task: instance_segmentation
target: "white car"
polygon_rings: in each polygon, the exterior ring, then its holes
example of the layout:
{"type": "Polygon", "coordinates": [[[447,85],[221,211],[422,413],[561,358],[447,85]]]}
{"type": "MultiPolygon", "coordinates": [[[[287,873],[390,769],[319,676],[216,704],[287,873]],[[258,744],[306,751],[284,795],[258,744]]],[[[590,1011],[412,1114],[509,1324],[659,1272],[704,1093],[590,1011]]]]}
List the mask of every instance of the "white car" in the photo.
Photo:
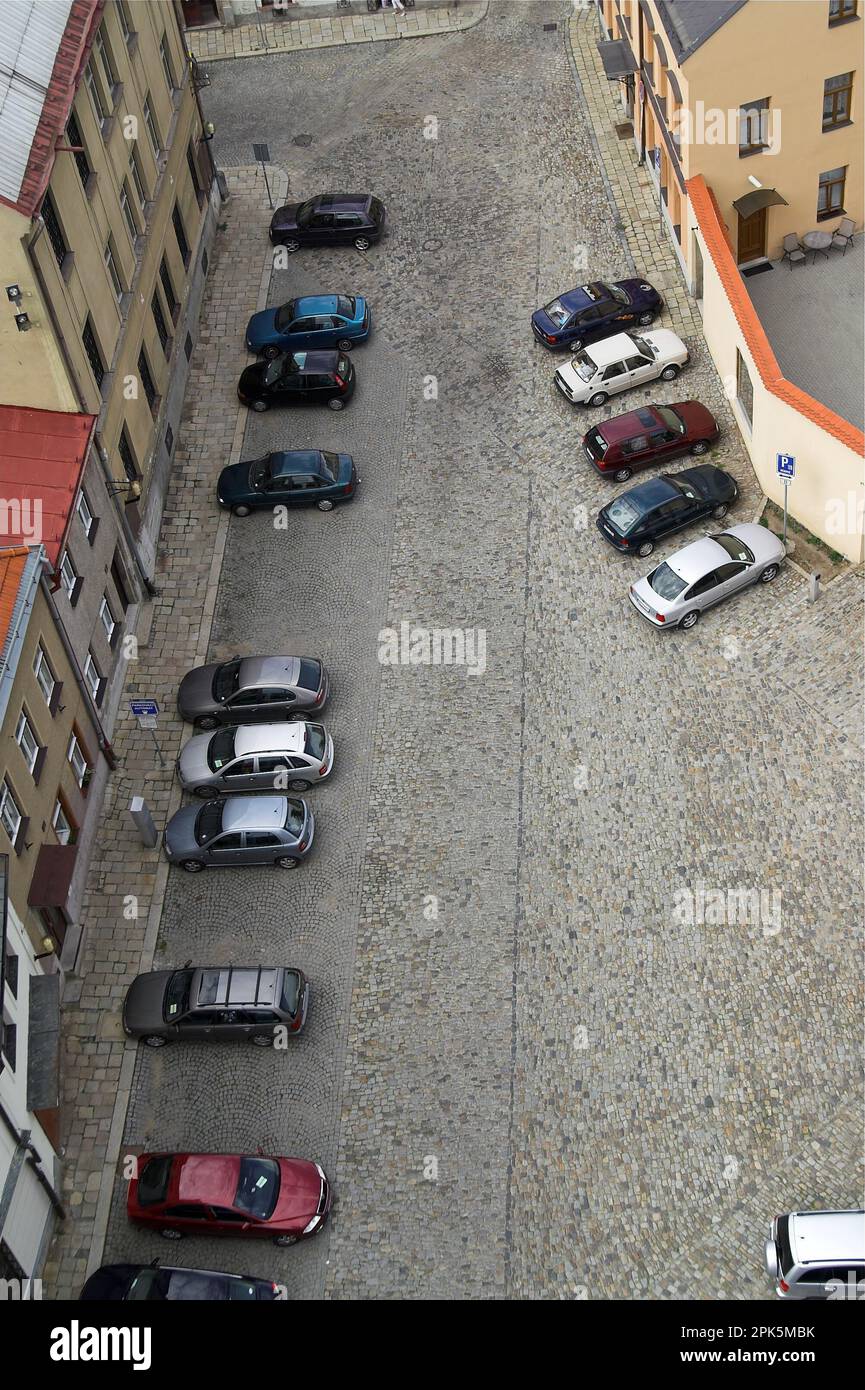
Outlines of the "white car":
{"type": "Polygon", "coordinates": [[[667,629],[679,627],[687,631],[696,624],[702,612],[756,582],[767,584],[775,578],[786,555],[783,542],[767,528],[751,523],[742,523],[717,534],[703,537],[674,554],[629,589],[629,599],[639,613],[655,626],[667,629]]]}
{"type": "Polygon", "coordinates": [[[618,334],[587,346],[568,363],[558,368],[554,379],[557,387],[569,402],[595,406],[602,406],[611,395],[659,378],[672,381],[689,358],[687,347],[677,335],[666,328],[640,334],[618,334]]]}

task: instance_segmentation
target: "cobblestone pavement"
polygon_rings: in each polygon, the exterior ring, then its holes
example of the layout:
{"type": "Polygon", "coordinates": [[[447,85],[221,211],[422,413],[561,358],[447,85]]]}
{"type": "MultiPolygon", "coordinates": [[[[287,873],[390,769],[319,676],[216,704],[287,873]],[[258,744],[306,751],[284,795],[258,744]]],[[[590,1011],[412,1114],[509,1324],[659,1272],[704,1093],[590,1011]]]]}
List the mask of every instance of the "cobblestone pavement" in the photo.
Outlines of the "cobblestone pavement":
{"type": "MultiPolygon", "coordinates": [[[[623,142],[611,142],[613,96],[599,73],[592,16],[569,20],[570,6],[493,2],[485,23],[463,34],[220,65],[205,98],[224,166],[247,159],[250,139],[266,139],[298,198],[343,183],[375,190],[391,211],[391,236],[367,255],[301,252],[271,284],[270,302],[313,289],[366,293],[373,304],[376,333],[355,355],[359,395],[342,417],[281,413],[250,419],[243,447],[341,442],[360,462],[362,494],[344,511],[298,517],[283,535],[261,517],[230,521],[210,653],[313,645],[334,668],[335,782],[317,794],[318,850],[302,870],[169,877],[157,960],[173,963],[206,950],[211,959],[288,957],[310,971],[314,993],[308,1032],[285,1059],[233,1047],[138,1056],[126,1142],[255,1147],[317,1155],[336,1176],[337,1201],[327,1234],[296,1251],[190,1240],[182,1258],[283,1278],[294,1297],[768,1297],[761,1266],[765,1223],[777,1209],[859,1201],[859,989],[849,904],[861,901],[858,730],[861,576],[843,574],[812,607],[792,565],[768,590],[746,592],[686,634],[653,632],[632,613],[625,588],[635,568],[602,547],[591,518],[612,489],[589,473],[576,448],[587,423],[645,399],[701,398],[726,427],[716,456],[741,482],[736,519],[751,519],[761,499],[670,251],[652,226],[650,193],[623,142]],[[581,247],[592,274],[617,277],[637,267],[661,289],[693,359],[680,381],[577,415],[552,390],[555,361],[532,343],[527,317],[536,305],[585,274],[572,266],[581,247]],[[487,668],[377,664],[376,633],[400,624],[485,631],[487,668]],[[273,120],[287,82],[294,111],[316,110],[315,120],[273,120]],[[745,890],[715,926],[711,893],[745,890]]],[[[199,414],[228,412],[242,316],[227,291],[209,321],[216,372],[199,414]]],[[[125,1227],[118,1184],[106,1253],[149,1258],[166,1247],[125,1227]]],[[[222,458],[212,430],[194,464],[212,476],[222,458]]],[[[212,534],[191,521],[184,544],[211,555],[212,534]]],[[[265,256],[267,211],[258,211],[259,261],[265,256]]],[[[197,615],[181,607],[176,632],[197,615]]]]}

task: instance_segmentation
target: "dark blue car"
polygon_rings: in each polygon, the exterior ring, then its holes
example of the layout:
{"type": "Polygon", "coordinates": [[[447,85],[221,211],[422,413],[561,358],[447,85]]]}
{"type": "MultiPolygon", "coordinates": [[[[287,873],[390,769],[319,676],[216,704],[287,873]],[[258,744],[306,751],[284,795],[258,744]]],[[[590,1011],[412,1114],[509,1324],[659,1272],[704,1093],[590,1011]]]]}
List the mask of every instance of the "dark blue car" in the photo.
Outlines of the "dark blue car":
{"type": "Polygon", "coordinates": [[[657,291],[647,282],[636,279],[628,279],[610,284],[598,281],[567,291],[532,315],[532,329],[539,342],[548,348],[578,350],[587,344],[602,338],[651,324],[663,308],[663,302],[657,291]]]}
{"type": "Polygon", "coordinates": [[[251,316],[246,333],[246,345],[249,351],[272,358],[284,351],[324,349],[336,348],[341,351],[347,351],[370,335],[371,319],[369,307],[364,297],[341,295],[319,295],[298,298],[278,307],[268,309],[251,316]]]}

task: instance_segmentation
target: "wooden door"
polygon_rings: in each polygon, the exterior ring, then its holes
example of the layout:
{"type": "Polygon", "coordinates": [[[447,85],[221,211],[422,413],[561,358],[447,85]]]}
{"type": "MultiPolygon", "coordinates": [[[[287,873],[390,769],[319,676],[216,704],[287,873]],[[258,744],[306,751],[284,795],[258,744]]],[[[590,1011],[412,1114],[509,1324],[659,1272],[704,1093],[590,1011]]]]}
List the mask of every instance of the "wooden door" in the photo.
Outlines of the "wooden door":
{"type": "Polygon", "coordinates": [[[766,245],[766,209],[762,208],[746,219],[739,216],[738,235],[738,251],[737,260],[739,264],[760,258],[765,255],[766,245]]]}

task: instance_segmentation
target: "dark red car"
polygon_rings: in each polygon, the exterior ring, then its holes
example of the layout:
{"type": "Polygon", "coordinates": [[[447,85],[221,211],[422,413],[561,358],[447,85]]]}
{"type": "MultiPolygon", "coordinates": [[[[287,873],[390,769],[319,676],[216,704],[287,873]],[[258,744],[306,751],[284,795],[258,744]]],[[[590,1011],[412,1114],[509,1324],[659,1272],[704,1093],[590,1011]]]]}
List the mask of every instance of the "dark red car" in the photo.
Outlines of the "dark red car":
{"type": "Polygon", "coordinates": [[[625,482],[634,472],[657,463],[664,463],[682,453],[705,454],[720,433],[716,420],[703,405],[694,400],[670,405],[650,405],[614,417],[599,424],[587,432],[582,441],[584,452],[598,472],[625,482]]]}
{"type": "Polygon", "coordinates": [[[271,1237],[277,1245],[290,1245],[320,1230],[330,1210],[333,1194],[323,1169],[316,1163],[303,1159],[215,1154],[168,1153],[139,1155],[136,1177],[129,1182],[126,1210],[131,1221],[157,1230],[166,1238],[177,1239],[186,1234],[271,1237]]]}

